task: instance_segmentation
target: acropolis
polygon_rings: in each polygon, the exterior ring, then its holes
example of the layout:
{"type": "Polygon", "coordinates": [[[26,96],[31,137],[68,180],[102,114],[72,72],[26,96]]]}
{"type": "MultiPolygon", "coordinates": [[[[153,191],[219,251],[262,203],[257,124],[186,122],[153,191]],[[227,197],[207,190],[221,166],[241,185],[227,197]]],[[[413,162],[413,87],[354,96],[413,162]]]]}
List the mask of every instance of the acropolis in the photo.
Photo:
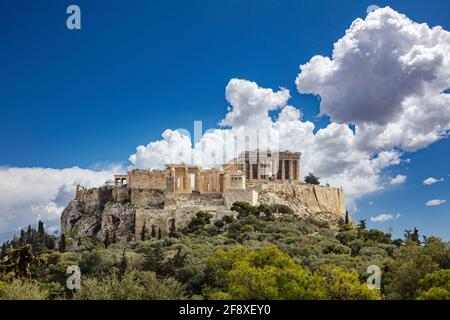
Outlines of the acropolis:
{"type": "Polygon", "coordinates": [[[342,218],[346,210],[342,189],[301,183],[301,153],[286,151],[275,152],[258,150],[243,152],[219,168],[204,169],[198,166],[182,164],[167,164],[164,170],[154,170],[134,169],[123,175],[115,175],[113,182],[99,188],[87,189],[80,185],[77,187],[75,199],[62,215],[62,230],[73,230],[73,223],[67,218],[75,214],[80,220],[85,212],[98,212],[102,210],[100,232],[115,232],[115,228],[120,229],[121,220],[125,217],[132,220],[129,227],[133,229],[133,239],[140,239],[143,226],[160,230],[163,234],[168,232],[171,224],[179,228],[187,225],[197,212],[202,211],[211,213],[216,221],[224,216],[236,213],[230,210],[234,202],[246,202],[252,205],[269,202],[278,197],[277,201],[287,203],[299,215],[306,213],[329,213],[342,218]]]}

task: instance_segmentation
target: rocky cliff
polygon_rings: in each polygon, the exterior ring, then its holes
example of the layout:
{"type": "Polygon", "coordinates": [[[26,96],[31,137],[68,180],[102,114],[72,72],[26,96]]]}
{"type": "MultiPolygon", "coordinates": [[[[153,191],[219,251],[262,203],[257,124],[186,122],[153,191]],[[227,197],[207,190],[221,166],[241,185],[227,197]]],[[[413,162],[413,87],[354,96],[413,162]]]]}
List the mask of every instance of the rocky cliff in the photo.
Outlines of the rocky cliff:
{"type": "Polygon", "coordinates": [[[295,215],[302,217],[312,216],[320,220],[325,220],[331,223],[337,223],[345,218],[346,208],[342,189],[298,183],[255,182],[247,183],[247,190],[236,190],[236,194],[221,193],[211,194],[192,193],[188,194],[177,194],[172,198],[165,198],[165,193],[161,190],[133,189],[129,190],[122,188],[79,189],[75,199],[63,211],[61,219],[61,230],[72,243],[81,238],[91,236],[103,240],[107,232],[118,240],[140,239],[140,233],[145,222],[148,227],[154,226],[163,233],[167,233],[172,220],[176,220],[176,227],[181,228],[188,224],[195,213],[201,210],[213,214],[213,219],[220,219],[229,209],[236,199],[253,199],[251,204],[281,204],[286,205],[293,209],[295,215]]]}
{"type": "Polygon", "coordinates": [[[74,242],[87,236],[91,236],[103,240],[108,231],[110,237],[115,237],[119,240],[128,240],[132,239],[134,235],[135,215],[135,210],[134,206],[128,203],[121,203],[109,202],[105,204],[90,205],[88,206],[84,202],[77,200],[73,200],[64,210],[61,217],[61,232],[65,234],[67,239],[71,239],[71,246],[77,246],[74,242]]]}
{"type": "Polygon", "coordinates": [[[296,214],[303,217],[320,213],[330,213],[340,218],[345,218],[346,209],[343,191],[341,189],[308,184],[298,183],[288,184],[290,183],[281,183],[268,182],[264,183],[250,183],[246,186],[258,192],[258,201],[261,203],[273,203],[284,204],[292,208],[296,214]]]}

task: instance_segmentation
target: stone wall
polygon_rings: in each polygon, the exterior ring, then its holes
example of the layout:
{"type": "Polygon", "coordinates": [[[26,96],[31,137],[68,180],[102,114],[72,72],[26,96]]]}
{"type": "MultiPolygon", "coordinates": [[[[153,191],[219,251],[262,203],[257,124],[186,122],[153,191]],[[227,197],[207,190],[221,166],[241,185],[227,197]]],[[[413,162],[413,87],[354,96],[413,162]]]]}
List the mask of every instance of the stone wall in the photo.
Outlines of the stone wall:
{"type": "Polygon", "coordinates": [[[162,208],[164,205],[164,191],[157,189],[131,189],[131,203],[136,206],[147,207],[153,207],[162,208]]]}
{"type": "Polygon", "coordinates": [[[234,202],[240,201],[244,201],[254,206],[258,205],[258,194],[255,190],[243,189],[228,189],[230,190],[226,190],[223,194],[224,199],[224,203],[227,208],[231,208],[234,202]]]}
{"type": "Polygon", "coordinates": [[[123,188],[120,187],[112,189],[112,193],[113,201],[116,202],[126,202],[131,200],[131,193],[129,189],[127,188],[123,188]]]}
{"type": "Polygon", "coordinates": [[[341,218],[345,217],[346,208],[343,190],[339,188],[333,188],[301,183],[282,183],[267,182],[263,183],[247,183],[247,188],[251,188],[259,192],[258,201],[264,203],[277,203],[289,205],[300,215],[320,213],[331,213],[341,218]]]}
{"type": "Polygon", "coordinates": [[[75,200],[79,202],[84,204],[84,207],[88,210],[96,208],[100,203],[99,202],[99,192],[98,188],[86,189],[82,188],[84,189],[79,188],[77,191],[75,200]]]}
{"type": "Polygon", "coordinates": [[[196,193],[179,193],[175,194],[175,197],[178,207],[184,207],[207,206],[224,206],[224,200],[221,193],[216,192],[214,193],[202,193],[204,194],[196,193]]]}
{"type": "Polygon", "coordinates": [[[166,190],[166,178],[168,173],[164,171],[157,171],[141,170],[137,169],[129,172],[128,174],[127,187],[133,189],[155,189],[166,190]]]}

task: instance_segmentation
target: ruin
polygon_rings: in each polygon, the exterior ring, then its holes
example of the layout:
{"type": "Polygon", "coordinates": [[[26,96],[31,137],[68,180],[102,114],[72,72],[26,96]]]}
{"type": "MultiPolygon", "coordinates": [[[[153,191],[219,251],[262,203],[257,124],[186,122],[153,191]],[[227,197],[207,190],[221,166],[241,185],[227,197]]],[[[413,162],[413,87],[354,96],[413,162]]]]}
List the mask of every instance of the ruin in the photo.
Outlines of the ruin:
{"type": "MultiPolygon", "coordinates": [[[[293,207],[297,213],[308,212],[314,213],[327,212],[339,217],[345,217],[345,205],[342,189],[305,184],[300,181],[301,172],[300,163],[301,153],[285,151],[276,152],[255,150],[243,152],[220,168],[203,169],[197,166],[182,164],[168,164],[164,170],[154,170],[134,169],[125,174],[115,175],[112,183],[99,188],[88,189],[78,185],[74,204],[82,207],[77,211],[92,212],[103,210],[107,204],[118,204],[127,205],[126,212],[133,212],[134,238],[140,239],[143,226],[160,229],[163,234],[168,232],[172,223],[179,227],[186,226],[199,210],[213,214],[214,220],[222,219],[224,215],[236,214],[230,209],[235,201],[243,201],[253,205],[273,201],[274,196],[278,202],[285,202],[293,207]]],[[[62,231],[73,229],[68,218],[70,212],[62,215],[62,231]]],[[[106,220],[104,228],[115,228],[106,223],[113,218],[102,215],[106,220]]],[[[77,218],[82,217],[84,213],[76,212],[77,218]]],[[[64,211],[75,210],[73,206],[64,211]]]]}

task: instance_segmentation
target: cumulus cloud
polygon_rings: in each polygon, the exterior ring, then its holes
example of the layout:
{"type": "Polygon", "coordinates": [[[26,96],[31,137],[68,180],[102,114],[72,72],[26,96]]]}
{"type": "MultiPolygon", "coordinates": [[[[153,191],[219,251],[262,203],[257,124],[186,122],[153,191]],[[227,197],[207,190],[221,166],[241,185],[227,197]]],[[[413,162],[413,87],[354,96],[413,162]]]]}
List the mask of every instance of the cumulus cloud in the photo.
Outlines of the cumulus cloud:
{"type": "Polygon", "coordinates": [[[228,84],[226,88],[225,95],[227,100],[230,104],[229,111],[224,119],[219,123],[224,126],[231,126],[235,128],[244,127],[261,128],[265,128],[271,124],[271,119],[268,115],[269,111],[273,111],[285,106],[290,97],[289,90],[285,89],[275,92],[271,89],[261,88],[256,83],[249,81],[237,79],[232,79],[228,84]]]}
{"type": "Polygon", "coordinates": [[[394,215],[392,214],[380,214],[376,216],[370,218],[372,222],[383,223],[387,222],[388,221],[395,220],[399,219],[401,215],[399,214],[394,215]]]}
{"type": "Polygon", "coordinates": [[[388,149],[396,146],[408,151],[414,151],[447,136],[450,128],[450,96],[447,92],[450,78],[450,33],[439,27],[430,28],[427,24],[419,24],[388,7],[375,10],[367,15],[366,19],[356,19],[346,32],[345,36],[335,43],[332,57],[315,56],[307,63],[301,66],[301,71],[296,80],[298,90],[302,93],[312,93],[321,97],[321,113],[329,115],[335,123],[353,123],[357,125],[359,147],[374,150],[388,149]]]}
{"type": "Polygon", "coordinates": [[[36,224],[39,219],[45,221],[46,225],[54,229],[59,226],[60,214],[69,201],[73,199],[75,194],[76,184],[82,184],[89,187],[99,186],[103,184],[108,180],[112,179],[113,174],[123,170],[118,167],[113,167],[100,171],[95,171],[74,167],[63,169],[35,168],[0,168],[0,233],[16,230],[20,226],[26,226],[29,224],[36,224]]]}
{"type": "Polygon", "coordinates": [[[429,185],[427,186],[431,185],[444,181],[444,179],[442,178],[438,179],[431,177],[428,178],[423,181],[424,186],[425,185],[429,185]]]}
{"type": "Polygon", "coordinates": [[[390,185],[398,185],[402,184],[407,181],[407,176],[398,174],[395,178],[391,177],[388,180],[388,181],[390,185]]]}
{"type": "Polygon", "coordinates": [[[434,199],[432,200],[430,200],[426,202],[426,206],[439,206],[445,203],[446,201],[447,200],[434,199]]]}

